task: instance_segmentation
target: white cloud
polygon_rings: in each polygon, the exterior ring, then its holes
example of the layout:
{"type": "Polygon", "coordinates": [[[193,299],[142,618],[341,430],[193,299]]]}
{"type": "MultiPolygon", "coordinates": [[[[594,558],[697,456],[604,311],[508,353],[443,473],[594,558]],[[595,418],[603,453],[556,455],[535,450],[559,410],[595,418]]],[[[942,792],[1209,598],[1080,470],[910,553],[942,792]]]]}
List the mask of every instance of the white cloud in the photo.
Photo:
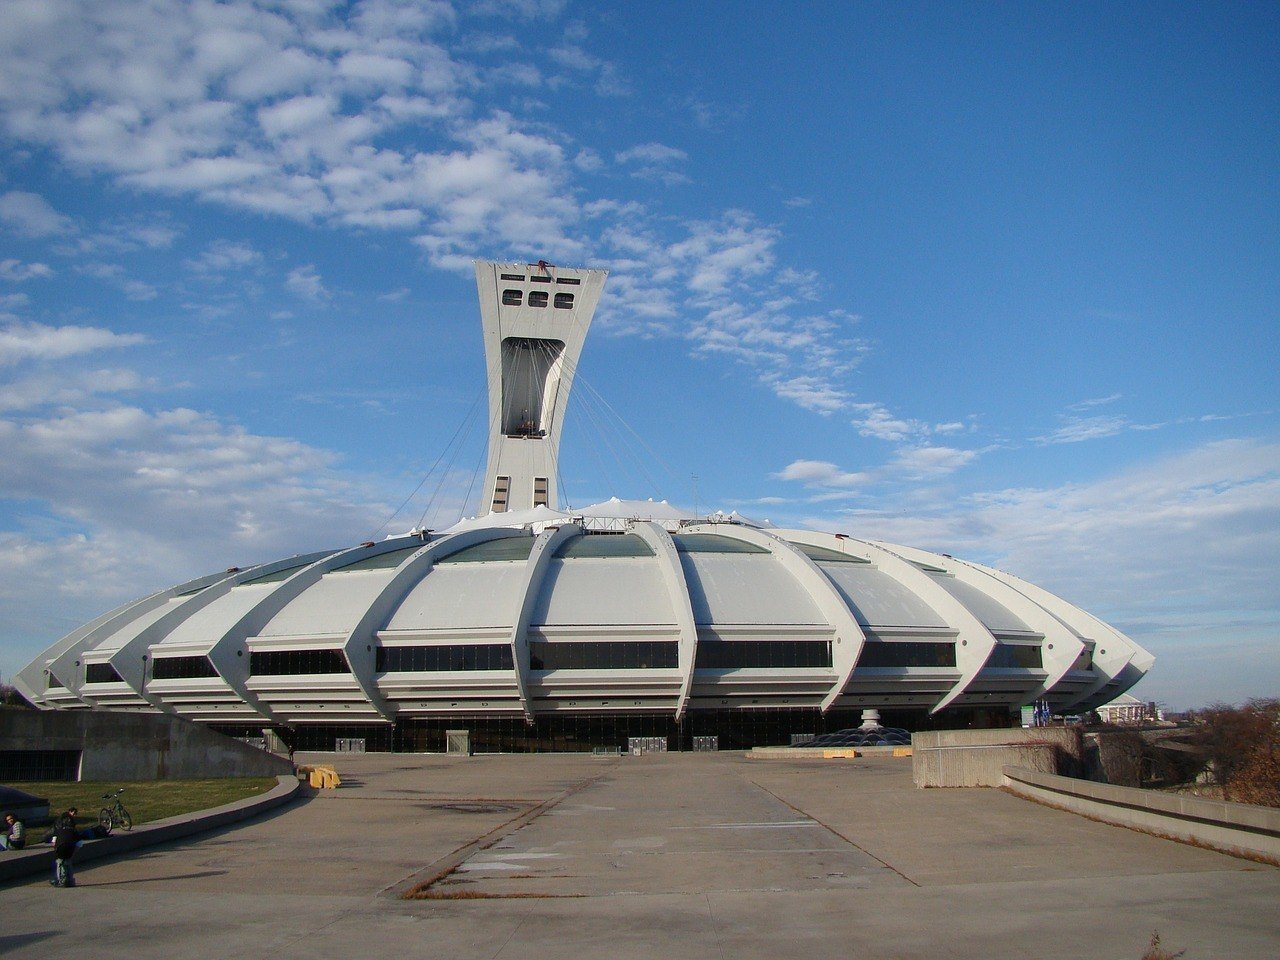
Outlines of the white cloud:
{"type": "Polygon", "coordinates": [[[939,445],[924,444],[900,448],[889,465],[889,470],[896,472],[911,480],[932,479],[952,473],[974,460],[978,455],[978,451],[961,449],[939,445]]]}
{"type": "Polygon", "coordinates": [[[249,243],[224,240],[215,240],[198,257],[185,261],[185,266],[197,273],[204,274],[218,274],[233,270],[239,270],[254,266],[262,262],[264,256],[249,243]]]}
{"type": "Polygon", "coordinates": [[[929,432],[927,424],[917,420],[896,417],[880,402],[852,403],[851,408],[859,414],[851,421],[861,435],[891,441],[900,441],[929,432]]]}
{"type": "Polygon", "coordinates": [[[615,160],[620,163],[662,164],[688,160],[688,154],[683,150],[655,142],[650,142],[630,148],[615,155],[615,160]]]}
{"type": "Polygon", "coordinates": [[[288,275],[285,282],[286,289],[301,297],[317,303],[331,299],[332,294],[325,286],[314,265],[308,264],[293,269],[288,275]]]}
{"type": "Polygon", "coordinates": [[[871,481],[871,475],[863,472],[845,472],[834,464],[826,461],[796,460],[779,472],[771,475],[775,479],[804,482],[807,486],[848,488],[861,486],[871,481]]]}
{"type": "Polygon", "coordinates": [[[71,219],[59,213],[39,194],[21,191],[10,191],[0,195],[0,219],[12,232],[25,237],[45,237],[66,234],[74,229],[71,219]]]}
{"type": "Polygon", "coordinates": [[[48,278],[54,275],[53,269],[44,263],[24,263],[16,259],[0,260],[0,279],[11,282],[23,282],[27,280],[38,278],[48,278]]]}
{"type": "Polygon", "coordinates": [[[1133,426],[1127,417],[1119,415],[1099,415],[1090,417],[1065,417],[1062,425],[1052,433],[1032,438],[1035,442],[1045,445],[1081,442],[1115,435],[1133,426]]]}
{"type": "Polygon", "coordinates": [[[49,405],[67,405],[80,403],[96,395],[115,394],[153,388],[156,382],[142,377],[134,371],[125,369],[101,369],[89,371],[46,373],[0,384],[0,411],[21,411],[49,405]]]}
{"type": "Polygon", "coordinates": [[[54,327],[32,322],[28,323],[14,323],[0,329],[0,365],[11,365],[30,360],[56,360],[106,349],[130,346],[145,342],[147,338],[138,334],[118,334],[102,328],[75,326],[54,327]]]}
{"type": "Polygon", "coordinates": [[[1113,393],[1106,396],[1088,399],[1083,400],[1069,406],[1068,409],[1077,410],[1083,410],[1112,403],[1122,398],[1123,395],[1119,393],[1113,393]]]}

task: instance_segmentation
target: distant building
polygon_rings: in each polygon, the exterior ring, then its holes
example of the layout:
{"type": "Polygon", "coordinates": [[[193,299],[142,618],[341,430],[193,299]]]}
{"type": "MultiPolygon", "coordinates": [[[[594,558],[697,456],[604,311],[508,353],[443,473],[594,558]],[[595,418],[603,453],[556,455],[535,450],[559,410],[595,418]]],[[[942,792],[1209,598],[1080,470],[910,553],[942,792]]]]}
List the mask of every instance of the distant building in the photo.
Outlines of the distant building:
{"type": "Polygon", "coordinates": [[[1144,702],[1126,693],[1121,695],[1109,703],[1095,708],[1103,723],[1122,725],[1129,724],[1133,725],[1162,720],[1161,713],[1155,702],[1144,702]]]}
{"type": "MultiPolygon", "coordinates": [[[[612,499],[586,507],[566,508],[558,501],[559,443],[578,360],[605,281],[605,272],[540,264],[476,263],[489,387],[489,456],[480,515],[442,531],[414,530],[383,540],[223,571],[171,587],[104,614],[53,644],[14,679],[19,689],[40,709],[170,712],[242,737],[285,729],[299,748],[332,750],[339,741],[364,740],[368,749],[442,750],[447,730],[467,729],[477,751],[570,750],[625,746],[630,738],[664,738],[674,750],[705,737],[733,749],[858,726],[866,709],[898,727],[1005,725],[1019,706],[1037,701],[1054,713],[1084,712],[1111,702],[1147,674],[1155,659],[1118,630],[1031,583],[976,563],[841,533],[778,528],[733,514],[696,515],[663,502],[612,499]]],[[[611,447],[626,438],[601,437],[611,447]]]]}

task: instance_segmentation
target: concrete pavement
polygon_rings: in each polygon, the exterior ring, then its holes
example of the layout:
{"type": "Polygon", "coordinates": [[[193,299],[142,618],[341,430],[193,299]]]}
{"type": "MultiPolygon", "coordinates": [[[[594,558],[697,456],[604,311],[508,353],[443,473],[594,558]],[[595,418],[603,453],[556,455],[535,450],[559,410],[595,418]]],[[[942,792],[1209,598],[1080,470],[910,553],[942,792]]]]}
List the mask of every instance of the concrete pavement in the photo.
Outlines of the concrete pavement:
{"type": "Polygon", "coordinates": [[[887,758],[771,764],[728,753],[632,757],[351,755],[336,758],[345,785],[236,828],[84,867],[75,891],[54,890],[42,881],[0,887],[0,953],[17,958],[70,954],[110,958],[363,957],[368,955],[449,958],[696,957],[1091,958],[1140,958],[1153,930],[1188,959],[1280,957],[1280,870],[1093,822],[991,790],[915,790],[908,761],[887,758]],[[429,880],[423,900],[399,896],[429,880]]]}

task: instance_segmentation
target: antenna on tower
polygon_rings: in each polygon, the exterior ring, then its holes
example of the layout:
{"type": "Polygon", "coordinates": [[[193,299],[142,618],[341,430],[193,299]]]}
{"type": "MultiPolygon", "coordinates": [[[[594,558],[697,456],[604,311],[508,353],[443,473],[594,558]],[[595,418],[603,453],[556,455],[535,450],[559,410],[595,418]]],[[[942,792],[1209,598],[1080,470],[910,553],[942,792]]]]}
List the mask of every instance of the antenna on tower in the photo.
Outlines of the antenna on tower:
{"type": "Polygon", "coordinates": [[[695,519],[699,516],[698,504],[699,499],[698,490],[698,483],[701,478],[697,475],[691,475],[692,486],[693,490],[693,502],[695,519]]]}

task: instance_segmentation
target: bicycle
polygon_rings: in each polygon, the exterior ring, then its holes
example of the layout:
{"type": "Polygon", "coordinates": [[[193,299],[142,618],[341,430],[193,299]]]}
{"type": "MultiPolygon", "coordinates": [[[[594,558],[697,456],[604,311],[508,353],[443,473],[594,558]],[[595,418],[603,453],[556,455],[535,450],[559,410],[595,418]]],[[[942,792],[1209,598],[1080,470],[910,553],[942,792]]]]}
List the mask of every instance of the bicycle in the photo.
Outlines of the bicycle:
{"type": "Polygon", "coordinates": [[[113,794],[102,795],[102,799],[115,802],[102,808],[99,815],[99,824],[105,833],[110,834],[116,826],[121,826],[127,831],[132,829],[132,818],[120,799],[120,795],[124,792],[123,786],[113,794]]]}

